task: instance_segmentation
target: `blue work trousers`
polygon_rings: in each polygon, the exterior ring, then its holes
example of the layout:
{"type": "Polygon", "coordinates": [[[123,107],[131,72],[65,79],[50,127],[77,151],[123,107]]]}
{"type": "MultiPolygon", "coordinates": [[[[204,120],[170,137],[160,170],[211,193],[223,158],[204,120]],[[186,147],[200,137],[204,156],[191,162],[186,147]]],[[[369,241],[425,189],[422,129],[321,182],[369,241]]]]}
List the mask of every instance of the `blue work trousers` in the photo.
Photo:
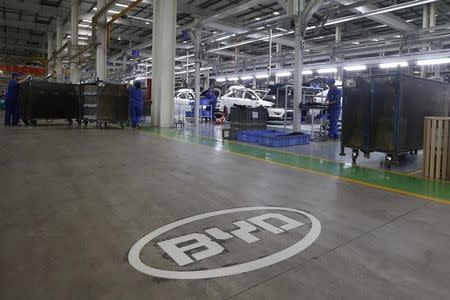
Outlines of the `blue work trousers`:
{"type": "Polygon", "coordinates": [[[142,111],[142,108],[143,104],[141,103],[131,103],[130,106],[130,117],[132,125],[132,128],[136,128],[136,126],[140,123],[142,111]]]}
{"type": "Polygon", "coordinates": [[[212,122],[215,122],[216,121],[215,110],[217,103],[217,101],[210,101],[211,108],[211,112],[212,122]]]}
{"type": "Polygon", "coordinates": [[[20,117],[20,112],[19,103],[18,99],[6,99],[5,102],[5,112],[4,125],[7,126],[11,126],[18,125],[20,117]]]}
{"type": "Polygon", "coordinates": [[[328,111],[329,126],[329,130],[328,137],[333,139],[339,137],[338,124],[339,119],[341,111],[340,107],[336,109],[333,109],[328,111]]]}

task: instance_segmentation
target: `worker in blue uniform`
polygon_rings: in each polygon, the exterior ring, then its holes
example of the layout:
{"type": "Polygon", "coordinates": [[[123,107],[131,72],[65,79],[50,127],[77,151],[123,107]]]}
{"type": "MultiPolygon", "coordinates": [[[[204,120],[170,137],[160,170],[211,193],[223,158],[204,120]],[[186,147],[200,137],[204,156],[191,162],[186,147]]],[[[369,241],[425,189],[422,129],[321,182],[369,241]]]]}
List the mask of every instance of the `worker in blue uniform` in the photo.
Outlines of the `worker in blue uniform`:
{"type": "Polygon", "coordinates": [[[5,103],[5,113],[4,126],[18,126],[19,124],[20,117],[19,94],[19,88],[21,84],[30,80],[32,76],[28,76],[22,79],[19,78],[19,74],[13,71],[12,75],[12,79],[8,83],[6,92],[5,103]]]}
{"type": "Polygon", "coordinates": [[[205,96],[205,98],[209,100],[209,105],[211,105],[211,112],[212,122],[214,122],[216,121],[215,110],[217,103],[217,97],[215,93],[214,87],[210,86],[205,96]]]}
{"type": "Polygon", "coordinates": [[[341,103],[342,93],[340,89],[336,87],[336,82],[334,78],[328,78],[326,83],[329,87],[329,90],[327,96],[328,109],[329,129],[328,137],[335,140],[339,139],[338,124],[339,119],[341,111],[341,103]]]}
{"type": "Polygon", "coordinates": [[[141,88],[141,82],[137,80],[132,84],[134,85],[128,88],[128,90],[130,102],[130,115],[132,126],[132,128],[141,128],[141,124],[140,123],[143,106],[143,92],[141,88]]]}

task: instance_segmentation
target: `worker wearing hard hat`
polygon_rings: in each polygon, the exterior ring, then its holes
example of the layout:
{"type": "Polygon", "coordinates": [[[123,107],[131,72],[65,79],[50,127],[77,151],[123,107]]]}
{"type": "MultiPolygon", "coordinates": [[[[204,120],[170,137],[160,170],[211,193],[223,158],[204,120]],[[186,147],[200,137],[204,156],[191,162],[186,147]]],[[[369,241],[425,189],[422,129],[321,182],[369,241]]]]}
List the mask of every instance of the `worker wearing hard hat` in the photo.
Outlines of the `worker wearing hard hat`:
{"type": "Polygon", "coordinates": [[[342,93],[340,89],[336,87],[336,82],[334,78],[328,78],[326,83],[330,87],[327,96],[328,108],[329,130],[328,137],[335,140],[339,139],[338,124],[339,117],[341,112],[341,103],[342,93]]]}
{"type": "Polygon", "coordinates": [[[19,94],[19,85],[30,80],[32,76],[28,76],[22,79],[19,79],[19,74],[13,71],[12,75],[12,79],[8,83],[5,100],[5,105],[6,107],[4,123],[5,126],[18,126],[19,124],[20,117],[19,94]]]}

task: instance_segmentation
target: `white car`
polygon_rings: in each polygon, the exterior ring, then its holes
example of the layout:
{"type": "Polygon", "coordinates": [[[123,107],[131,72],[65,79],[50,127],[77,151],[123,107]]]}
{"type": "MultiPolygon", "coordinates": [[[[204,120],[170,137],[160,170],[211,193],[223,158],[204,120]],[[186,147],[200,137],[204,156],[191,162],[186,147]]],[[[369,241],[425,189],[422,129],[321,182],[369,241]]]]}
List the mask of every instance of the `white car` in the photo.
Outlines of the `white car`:
{"type": "Polygon", "coordinates": [[[220,111],[224,113],[225,115],[229,113],[234,105],[240,105],[250,107],[264,107],[269,108],[275,105],[273,102],[262,100],[260,96],[253,90],[242,86],[232,86],[229,90],[225,95],[221,97],[220,102],[220,108],[219,106],[220,111]]]}
{"type": "Polygon", "coordinates": [[[193,90],[191,89],[179,89],[175,94],[174,100],[176,104],[181,104],[190,105],[190,102],[195,100],[195,94],[193,90]]]}

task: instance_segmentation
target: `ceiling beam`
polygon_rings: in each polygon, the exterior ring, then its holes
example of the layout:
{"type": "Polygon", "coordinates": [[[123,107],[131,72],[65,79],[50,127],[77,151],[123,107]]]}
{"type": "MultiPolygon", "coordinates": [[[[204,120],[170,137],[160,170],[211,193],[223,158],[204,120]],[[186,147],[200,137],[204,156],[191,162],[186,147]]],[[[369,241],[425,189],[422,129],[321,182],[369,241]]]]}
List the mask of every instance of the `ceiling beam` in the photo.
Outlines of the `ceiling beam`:
{"type": "Polygon", "coordinates": [[[202,23],[206,23],[211,22],[216,20],[220,20],[238,13],[243,13],[241,12],[245,10],[254,7],[254,6],[263,5],[267,3],[273,1],[271,0],[251,0],[247,1],[243,1],[242,3],[234,5],[235,6],[230,6],[218,12],[216,12],[201,20],[202,23]]]}
{"type": "MultiPolygon", "coordinates": [[[[417,29],[417,27],[413,24],[411,24],[391,13],[386,13],[367,17],[370,19],[386,25],[399,31],[407,31],[417,29]]],[[[373,5],[363,5],[352,9],[352,11],[359,13],[367,13],[371,11],[380,8],[373,5]]],[[[358,2],[358,0],[333,0],[333,2],[338,3],[345,6],[354,4],[358,2]]]]}

